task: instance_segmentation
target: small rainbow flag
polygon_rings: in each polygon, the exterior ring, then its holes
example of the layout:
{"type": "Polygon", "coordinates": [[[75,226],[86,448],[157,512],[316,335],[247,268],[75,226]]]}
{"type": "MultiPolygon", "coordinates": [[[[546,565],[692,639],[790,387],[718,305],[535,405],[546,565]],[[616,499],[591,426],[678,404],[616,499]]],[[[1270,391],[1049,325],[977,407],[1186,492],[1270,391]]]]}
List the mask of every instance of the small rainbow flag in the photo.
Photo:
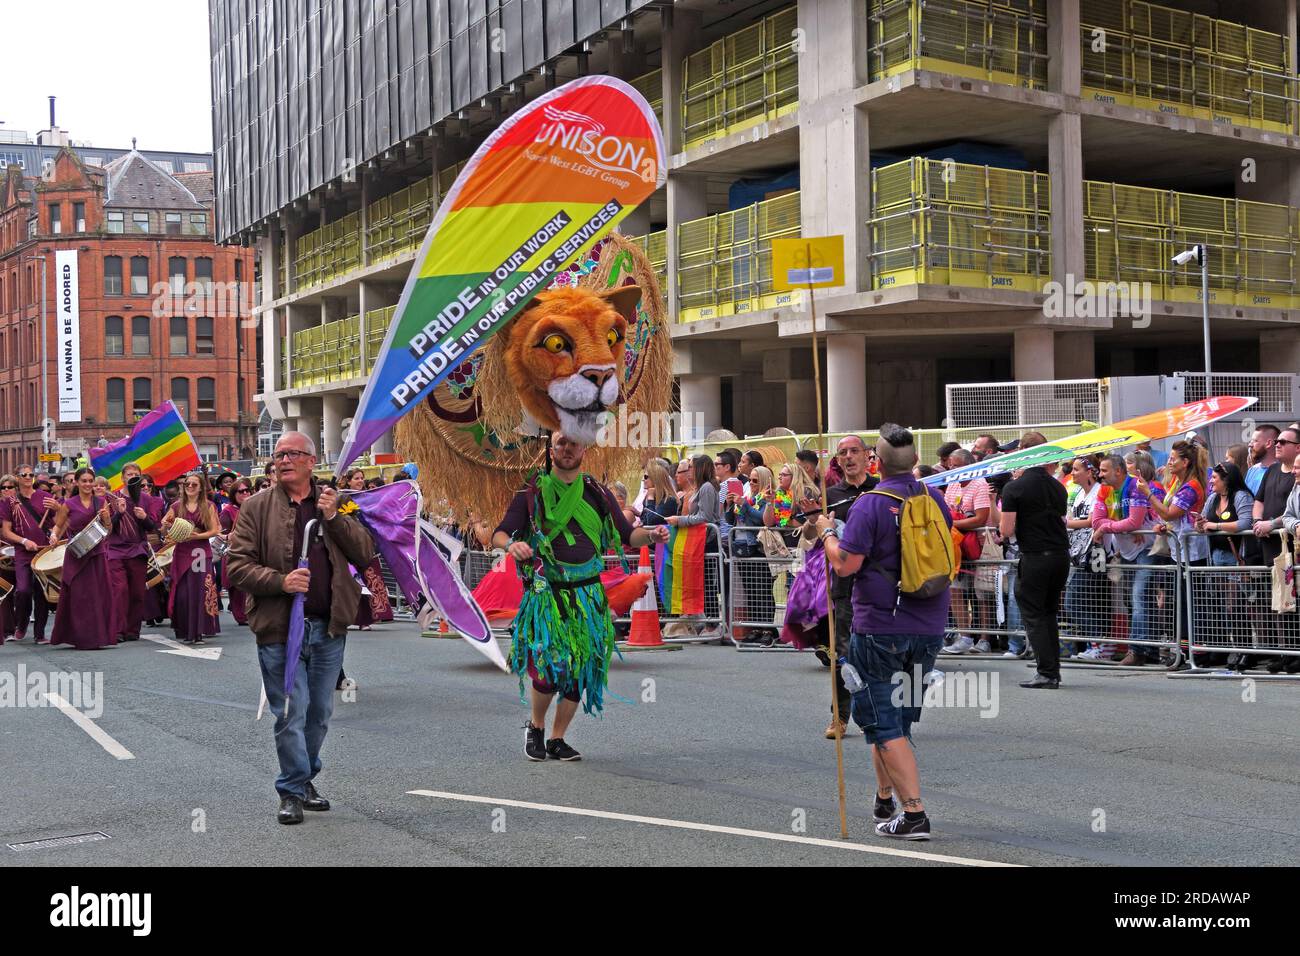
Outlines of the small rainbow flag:
{"type": "Polygon", "coordinates": [[[98,476],[107,477],[111,490],[118,490],[124,485],[120,474],[127,463],[135,462],[160,486],[201,465],[198,449],[184,421],[173,403],[168,400],[144,416],[135,426],[130,435],[106,447],[89,449],[88,457],[98,476]]]}
{"type": "Polygon", "coordinates": [[[656,584],[666,613],[672,615],[703,614],[705,609],[704,596],[704,571],[705,551],[708,529],[704,524],[681,528],[672,528],[667,543],[656,544],[655,559],[656,584]]]}

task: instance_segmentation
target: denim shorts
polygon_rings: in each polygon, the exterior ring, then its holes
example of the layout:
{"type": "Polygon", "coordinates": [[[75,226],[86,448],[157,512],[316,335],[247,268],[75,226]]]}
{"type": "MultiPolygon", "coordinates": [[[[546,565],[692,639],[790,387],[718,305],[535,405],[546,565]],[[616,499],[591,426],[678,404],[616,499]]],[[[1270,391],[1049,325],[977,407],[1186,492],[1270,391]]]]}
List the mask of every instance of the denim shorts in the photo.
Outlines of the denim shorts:
{"type": "Polygon", "coordinates": [[[870,635],[853,632],[847,658],[867,686],[852,697],[852,713],[855,721],[863,730],[868,742],[879,745],[901,737],[911,738],[911,725],[920,719],[924,685],[919,678],[933,668],[943,641],[942,635],[870,635]]]}

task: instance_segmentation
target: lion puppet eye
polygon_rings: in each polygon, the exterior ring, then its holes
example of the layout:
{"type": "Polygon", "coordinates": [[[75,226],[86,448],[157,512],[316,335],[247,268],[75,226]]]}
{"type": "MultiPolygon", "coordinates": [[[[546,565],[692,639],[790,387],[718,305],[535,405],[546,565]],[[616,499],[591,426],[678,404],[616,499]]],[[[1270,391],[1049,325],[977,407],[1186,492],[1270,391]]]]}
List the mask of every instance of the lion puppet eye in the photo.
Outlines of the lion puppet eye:
{"type": "Polygon", "coordinates": [[[539,345],[552,354],[558,354],[570,348],[568,341],[564,336],[557,333],[553,333],[546,336],[539,345]]]}
{"type": "Polygon", "coordinates": [[[612,348],[623,338],[617,328],[611,328],[607,334],[607,344],[612,348]]]}

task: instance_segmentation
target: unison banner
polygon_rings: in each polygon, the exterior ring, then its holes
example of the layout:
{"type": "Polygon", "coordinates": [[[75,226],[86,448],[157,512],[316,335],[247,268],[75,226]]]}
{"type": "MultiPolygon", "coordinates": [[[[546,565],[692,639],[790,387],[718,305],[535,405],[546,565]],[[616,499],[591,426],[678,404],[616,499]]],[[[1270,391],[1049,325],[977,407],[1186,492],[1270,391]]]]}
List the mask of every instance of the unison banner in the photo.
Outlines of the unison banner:
{"type": "Polygon", "coordinates": [[[60,422],[78,422],[82,419],[80,358],[79,351],[79,299],[78,254],[76,250],[59,250],[55,253],[58,362],[58,398],[60,422]]]}
{"type": "Polygon", "coordinates": [[[667,179],[660,125],[646,100],[627,83],[606,75],[579,78],[542,96],[504,121],[474,154],[439,207],[409,275],[336,467],[343,470],[518,312],[562,269],[594,244],[667,179]]]}
{"type": "Polygon", "coordinates": [[[1210,398],[1114,423],[1041,445],[1011,452],[925,478],[922,482],[933,487],[991,477],[1019,469],[1052,464],[1081,456],[1110,453],[1148,441],[1154,441],[1196,430],[1220,419],[1244,410],[1256,402],[1257,398],[1224,396],[1210,398]]]}

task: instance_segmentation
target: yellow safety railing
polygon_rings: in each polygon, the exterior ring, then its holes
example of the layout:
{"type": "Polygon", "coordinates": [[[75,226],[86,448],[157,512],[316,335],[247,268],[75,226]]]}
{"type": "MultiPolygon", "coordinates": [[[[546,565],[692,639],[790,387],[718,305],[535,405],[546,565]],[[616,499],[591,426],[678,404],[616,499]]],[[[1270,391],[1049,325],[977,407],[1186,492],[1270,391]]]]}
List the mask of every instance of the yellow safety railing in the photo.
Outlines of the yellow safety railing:
{"type": "Polygon", "coordinates": [[[354,212],[317,229],[299,236],[294,247],[294,281],[292,291],[299,291],[329,282],[358,268],[361,260],[360,245],[359,214],[354,212]]]}
{"type": "Polygon", "coordinates": [[[361,374],[360,333],[360,317],[355,315],[296,332],[292,337],[292,364],[293,372],[292,387],[296,388],[358,378],[361,374]]]}
{"type": "Polygon", "coordinates": [[[683,86],[681,110],[684,143],[686,147],[725,136],[794,111],[798,105],[797,6],[790,6],[765,17],[749,26],[725,37],[687,58],[683,66],[683,86]]]}
{"type": "Polygon", "coordinates": [[[418,249],[431,223],[437,204],[436,184],[437,177],[431,176],[372,202],[367,210],[366,251],[367,264],[373,264],[391,259],[418,249]]]}
{"type": "Polygon", "coordinates": [[[632,80],[628,83],[646,99],[655,115],[662,125],[663,115],[663,86],[662,71],[658,69],[632,80]]]}
{"type": "Polygon", "coordinates": [[[628,236],[627,239],[642,249],[646,254],[655,273],[662,295],[667,296],[666,276],[667,272],[667,230],[660,230],[641,236],[628,236]]]}
{"type": "Polygon", "coordinates": [[[746,207],[678,225],[678,322],[688,322],[792,305],[795,300],[794,292],[773,292],[771,278],[771,239],[799,236],[801,227],[799,193],[793,192],[746,207]]]}
{"type": "Polygon", "coordinates": [[[369,375],[372,371],[381,348],[396,307],[392,306],[365,312],[364,333],[366,344],[366,361],[363,374],[369,375]]]}
{"type": "Polygon", "coordinates": [[[1047,37],[1046,0],[868,0],[869,39],[868,58],[871,79],[880,80],[909,70],[926,69],[994,82],[1032,88],[1047,87],[1047,37]]]}
{"type": "Polygon", "coordinates": [[[1300,81],[1290,75],[1292,54],[1286,36],[1140,0],[1085,0],[1081,6],[1082,87],[1084,95],[1096,101],[1137,107],[1172,115],[1189,116],[1224,125],[1244,125],[1284,132],[1295,132],[1300,81]]]}

